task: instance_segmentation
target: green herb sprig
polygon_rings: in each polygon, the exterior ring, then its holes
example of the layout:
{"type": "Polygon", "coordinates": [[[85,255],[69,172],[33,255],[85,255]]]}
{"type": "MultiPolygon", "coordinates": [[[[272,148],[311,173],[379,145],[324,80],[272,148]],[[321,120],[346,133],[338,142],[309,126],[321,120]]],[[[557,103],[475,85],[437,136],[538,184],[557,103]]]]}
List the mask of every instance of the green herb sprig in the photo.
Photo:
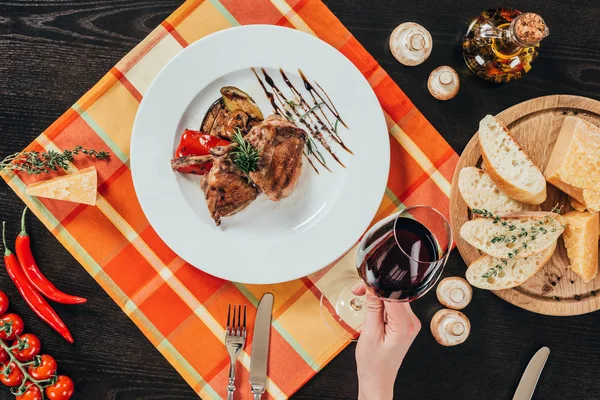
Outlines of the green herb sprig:
{"type": "Polygon", "coordinates": [[[322,164],[326,166],[327,164],[325,159],[322,154],[319,150],[316,144],[313,139],[310,135],[307,135],[306,148],[307,146],[307,155],[309,156],[313,154],[319,159],[322,164]]]}
{"type": "MultiPolygon", "coordinates": [[[[540,235],[544,235],[549,232],[546,227],[553,219],[549,216],[544,217],[528,230],[522,227],[518,227],[510,222],[501,219],[501,217],[485,209],[472,209],[472,213],[488,219],[492,219],[494,224],[500,224],[507,228],[507,233],[496,236],[491,239],[491,243],[497,243],[502,242],[507,243],[515,243],[518,238],[529,238],[521,243],[521,247],[513,250],[507,254],[509,259],[513,259],[518,255],[520,251],[528,248],[530,242],[535,240],[540,235]],[[519,233],[512,233],[517,230],[519,233]]],[[[491,268],[488,272],[482,275],[482,278],[496,277],[508,264],[507,260],[503,259],[500,263],[491,268]]],[[[557,205],[552,209],[551,213],[560,214],[562,208],[557,205]]],[[[556,228],[552,228],[550,232],[556,232],[556,228]]]]}
{"type": "Polygon", "coordinates": [[[306,116],[307,116],[315,110],[319,108],[325,104],[324,102],[319,102],[305,113],[299,117],[299,120],[302,121],[304,120],[306,116]]]}
{"type": "Polygon", "coordinates": [[[230,155],[231,159],[236,167],[243,172],[247,174],[256,171],[258,168],[258,164],[260,157],[258,150],[249,142],[243,137],[238,127],[233,136],[233,141],[239,146],[236,146],[231,150],[230,155]]]}
{"type": "Polygon", "coordinates": [[[501,271],[508,265],[508,261],[504,259],[499,261],[501,262],[497,264],[493,267],[488,270],[488,272],[483,275],[482,274],[482,278],[486,278],[485,279],[498,276],[501,271]]]}
{"type": "Polygon", "coordinates": [[[31,175],[36,175],[44,173],[49,173],[60,169],[69,170],[69,163],[73,161],[76,155],[80,154],[84,154],[99,160],[108,159],[111,153],[104,151],[98,151],[91,149],[86,149],[81,146],[77,146],[71,150],[56,151],[52,150],[44,152],[30,151],[11,154],[3,159],[0,163],[0,170],[6,169],[22,171],[31,175]]]}

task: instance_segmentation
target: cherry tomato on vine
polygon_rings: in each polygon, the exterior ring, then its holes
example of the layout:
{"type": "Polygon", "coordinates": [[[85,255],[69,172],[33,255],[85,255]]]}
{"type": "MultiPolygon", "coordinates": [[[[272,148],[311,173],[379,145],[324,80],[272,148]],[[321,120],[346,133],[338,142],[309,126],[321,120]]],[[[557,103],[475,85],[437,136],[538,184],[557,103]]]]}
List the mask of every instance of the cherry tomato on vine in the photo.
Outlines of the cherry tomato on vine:
{"type": "Polygon", "coordinates": [[[2,364],[0,372],[0,380],[5,386],[12,387],[18,386],[22,383],[24,376],[22,372],[19,368],[13,361],[8,364],[6,363],[2,364]]]}
{"type": "Polygon", "coordinates": [[[0,320],[0,329],[2,329],[0,332],[0,339],[5,340],[13,340],[16,336],[20,336],[24,329],[24,323],[21,317],[14,313],[10,313],[3,316],[0,320]]]}
{"type": "Polygon", "coordinates": [[[45,388],[46,395],[49,400],[69,400],[74,392],[74,385],[72,381],[69,377],[62,375],[58,375],[56,383],[45,388]]]}
{"type": "Polygon", "coordinates": [[[8,354],[4,349],[0,348],[0,363],[3,363],[9,360],[10,358],[8,354]]]}
{"type": "Polygon", "coordinates": [[[0,291],[0,315],[4,315],[6,312],[8,308],[9,304],[9,300],[7,296],[4,292],[0,291]]]}
{"type": "Polygon", "coordinates": [[[19,345],[19,347],[12,350],[13,355],[21,362],[25,362],[33,360],[35,356],[39,354],[41,347],[41,342],[38,337],[32,334],[28,333],[21,336],[12,343],[12,346],[16,346],[19,345]]]}
{"type": "Polygon", "coordinates": [[[27,389],[26,390],[22,395],[18,395],[16,396],[16,400],[42,400],[42,393],[39,387],[34,384],[30,382],[26,384],[27,389]]]}
{"type": "Polygon", "coordinates": [[[50,378],[56,374],[57,368],[57,364],[55,360],[52,356],[46,354],[42,354],[39,360],[39,364],[37,367],[32,365],[28,369],[29,374],[36,380],[45,380],[50,378]]]}

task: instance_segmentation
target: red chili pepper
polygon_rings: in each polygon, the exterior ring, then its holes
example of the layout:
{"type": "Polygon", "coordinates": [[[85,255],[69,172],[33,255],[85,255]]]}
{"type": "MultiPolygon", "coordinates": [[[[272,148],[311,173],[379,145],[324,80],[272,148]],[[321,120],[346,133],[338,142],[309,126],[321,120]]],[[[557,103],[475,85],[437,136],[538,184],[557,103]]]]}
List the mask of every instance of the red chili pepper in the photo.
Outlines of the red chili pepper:
{"type": "Polygon", "coordinates": [[[65,338],[69,343],[73,343],[74,339],[65,324],[47,302],[36,290],[29,282],[16,256],[7,247],[5,239],[5,222],[3,222],[2,231],[2,235],[3,243],[5,248],[4,253],[4,258],[5,266],[9,276],[17,288],[24,299],[33,311],[45,322],[65,338]]]}
{"type": "Polygon", "coordinates": [[[22,267],[25,274],[31,284],[41,293],[49,299],[56,302],[64,304],[79,304],[84,303],[87,301],[84,297],[73,296],[63,292],[56,288],[52,282],[45,277],[39,268],[32,254],[30,244],[30,238],[26,231],[25,220],[27,210],[27,206],[23,212],[21,222],[21,231],[16,240],[15,245],[17,258],[22,267]]]}

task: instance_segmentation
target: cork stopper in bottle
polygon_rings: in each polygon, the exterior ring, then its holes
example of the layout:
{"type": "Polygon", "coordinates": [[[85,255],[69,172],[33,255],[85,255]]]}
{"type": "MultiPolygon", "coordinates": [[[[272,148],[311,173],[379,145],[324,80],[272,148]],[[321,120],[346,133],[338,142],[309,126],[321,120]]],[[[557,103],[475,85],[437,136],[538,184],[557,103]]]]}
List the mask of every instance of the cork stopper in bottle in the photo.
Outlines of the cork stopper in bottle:
{"type": "Polygon", "coordinates": [[[524,13],[516,18],[513,22],[514,26],[514,35],[518,41],[526,45],[534,45],[540,42],[544,38],[549,35],[549,31],[542,17],[534,13],[524,13]]]}

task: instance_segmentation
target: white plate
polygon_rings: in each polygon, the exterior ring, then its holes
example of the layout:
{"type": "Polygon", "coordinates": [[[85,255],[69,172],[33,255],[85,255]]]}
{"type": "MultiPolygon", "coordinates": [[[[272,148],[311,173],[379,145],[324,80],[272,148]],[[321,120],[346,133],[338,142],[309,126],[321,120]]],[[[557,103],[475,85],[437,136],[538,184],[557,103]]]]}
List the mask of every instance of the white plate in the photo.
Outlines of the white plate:
{"type": "Polygon", "coordinates": [[[162,240],[187,262],[208,273],[231,281],[259,284],[276,283],[303,277],[330,264],[352,247],[367,228],[380,204],[387,182],[390,154],[387,127],[377,98],[366,80],[353,64],[334,48],[313,36],[291,29],[272,26],[253,25],[224,30],[206,37],[189,46],[168,63],[155,79],[143,99],[136,117],[131,142],[131,166],[135,190],[145,215],[162,240]],[[333,172],[315,173],[306,161],[297,187],[291,196],[277,203],[269,201],[263,195],[236,215],[223,218],[221,227],[216,227],[209,214],[197,177],[174,173],[169,165],[184,128],[198,129],[210,104],[220,96],[219,89],[227,85],[237,86],[252,96],[267,117],[273,109],[249,67],[264,67],[285,94],[291,96],[278,71],[281,67],[297,88],[303,88],[297,69],[302,70],[309,80],[318,82],[329,95],[350,130],[340,127],[339,134],[355,155],[349,154],[333,142],[332,147],[347,168],[340,167],[322,147],[321,151],[333,172]]]}

